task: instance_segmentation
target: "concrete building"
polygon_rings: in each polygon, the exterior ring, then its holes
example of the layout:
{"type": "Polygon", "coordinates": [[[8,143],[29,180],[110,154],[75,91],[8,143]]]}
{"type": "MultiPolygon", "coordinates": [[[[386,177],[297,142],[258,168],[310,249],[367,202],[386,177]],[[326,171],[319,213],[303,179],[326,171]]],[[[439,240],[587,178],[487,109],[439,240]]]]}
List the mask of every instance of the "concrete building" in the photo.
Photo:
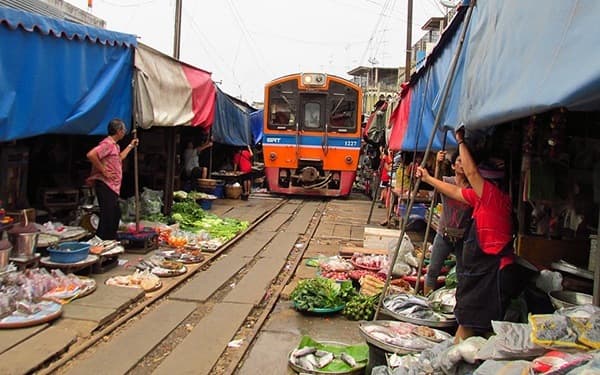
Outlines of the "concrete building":
{"type": "Polygon", "coordinates": [[[95,16],[62,0],[0,0],[0,6],[21,10],[41,15],[65,20],[80,24],[102,28],[106,28],[106,21],[95,16]]]}

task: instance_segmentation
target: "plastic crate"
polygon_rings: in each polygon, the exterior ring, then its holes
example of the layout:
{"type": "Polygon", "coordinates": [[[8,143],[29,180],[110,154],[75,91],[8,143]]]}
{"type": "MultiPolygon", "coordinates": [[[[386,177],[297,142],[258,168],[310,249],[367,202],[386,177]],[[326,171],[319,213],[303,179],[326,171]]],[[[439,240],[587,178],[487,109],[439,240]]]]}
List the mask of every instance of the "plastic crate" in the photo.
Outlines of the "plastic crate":
{"type": "MultiPolygon", "coordinates": [[[[421,203],[415,203],[412,207],[409,217],[410,218],[419,218],[425,220],[426,218],[427,211],[427,207],[425,204],[421,203]]],[[[400,204],[399,207],[399,213],[400,217],[404,217],[406,211],[406,207],[404,204],[400,204]]]]}
{"type": "Polygon", "coordinates": [[[49,258],[50,256],[50,261],[57,263],[75,263],[86,259],[89,253],[90,244],[79,242],[65,242],[58,245],[57,248],[48,248],[49,258]]]}
{"type": "Polygon", "coordinates": [[[213,200],[211,199],[202,199],[199,201],[200,207],[204,210],[209,210],[212,208],[212,204],[213,200]]]}

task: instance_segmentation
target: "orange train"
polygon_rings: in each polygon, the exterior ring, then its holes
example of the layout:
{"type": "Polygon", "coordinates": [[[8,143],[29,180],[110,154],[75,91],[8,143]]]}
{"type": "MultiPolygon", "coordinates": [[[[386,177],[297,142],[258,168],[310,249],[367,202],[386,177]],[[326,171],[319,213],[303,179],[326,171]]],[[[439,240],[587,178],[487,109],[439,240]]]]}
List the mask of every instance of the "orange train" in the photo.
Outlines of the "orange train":
{"type": "Polygon", "coordinates": [[[265,86],[265,97],[263,151],[265,166],[265,174],[271,193],[338,197],[350,194],[355,178],[358,165],[361,142],[362,94],[360,86],[336,76],[319,73],[302,73],[289,75],[274,80],[265,86]]]}

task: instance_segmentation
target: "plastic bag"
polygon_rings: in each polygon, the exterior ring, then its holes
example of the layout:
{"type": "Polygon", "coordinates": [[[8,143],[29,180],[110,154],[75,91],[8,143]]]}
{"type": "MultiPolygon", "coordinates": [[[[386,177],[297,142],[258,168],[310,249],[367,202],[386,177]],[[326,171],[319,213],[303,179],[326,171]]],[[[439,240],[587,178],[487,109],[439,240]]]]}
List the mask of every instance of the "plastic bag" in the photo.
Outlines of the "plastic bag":
{"type": "Polygon", "coordinates": [[[592,354],[593,356],[592,360],[585,364],[569,371],[566,375],[594,375],[600,373],[600,353],[596,352],[597,353],[592,354]]]}
{"type": "Polygon", "coordinates": [[[487,360],[477,368],[473,374],[476,375],[495,375],[499,374],[506,375],[520,375],[525,374],[529,372],[530,365],[529,361],[520,360],[512,361],[507,361],[487,360]]]}
{"type": "Polygon", "coordinates": [[[529,322],[532,328],[531,339],[535,344],[549,348],[572,348],[586,350],[585,346],[577,343],[577,333],[573,330],[570,318],[557,314],[541,314],[539,315],[529,315],[529,322]]]}
{"type": "Polygon", "coordinates": [[[562,285],[563,277],[559,272],[547,270],[542,270],[537,278],[536,277],[535,283],[536,287],[542,290],[546,293],[551,291],[562,290],[562,285]]]}
{"type": "Polygon", "coordinates": [[[574,331],[577,333],[578,339],[580,342],[591,348],[596,349],[600,349],[600,314],[594,314],[591,318],[587,319],[582,319],[574,318],[572,319],[574,331]]]}
{"type": "Polygon", "coordinates": [[[516,323],[501,321],[492,321],[492,325],[495,336],[490,337],[485,345],[481,348],[475,359],[484,360],[493,359],[497,360],[517,358],[533,358],[542,355],[546,349],[531,342],[531,328],[529,324],[516,323]]]}
{"type": "Polygon", "coordinates": [[[160,213],[162,209],[163,204],[162,200],[163,192],[144,188],[144,189],[140,196],[141,198],[141,210],[143,215],[151,215],[160,213]]]}
{"type": "Polygon", "coordinates": [[[531,368],[535,373],[547,375],[556,374],[563,374],[569,369],[575,368],[592,359],[590,354],[578,352],[579,353],[567,353],[559,351],[550,351],[544,355],[533,360],[531,368]]]}

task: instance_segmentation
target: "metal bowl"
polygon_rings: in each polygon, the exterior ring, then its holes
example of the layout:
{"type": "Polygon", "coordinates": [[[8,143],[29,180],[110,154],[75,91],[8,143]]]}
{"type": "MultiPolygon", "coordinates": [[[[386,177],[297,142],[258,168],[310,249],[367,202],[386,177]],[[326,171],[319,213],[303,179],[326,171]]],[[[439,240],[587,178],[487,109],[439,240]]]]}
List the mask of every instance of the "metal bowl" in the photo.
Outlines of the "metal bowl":
{"type": "Polygon", "coordinates": [[[552,291],[548,293],[548,295],[552,304],[557,310],[564,307],[570,307],[588,304],[592,304],[592,296],[587,294],[571,291],[552,291]]]}

